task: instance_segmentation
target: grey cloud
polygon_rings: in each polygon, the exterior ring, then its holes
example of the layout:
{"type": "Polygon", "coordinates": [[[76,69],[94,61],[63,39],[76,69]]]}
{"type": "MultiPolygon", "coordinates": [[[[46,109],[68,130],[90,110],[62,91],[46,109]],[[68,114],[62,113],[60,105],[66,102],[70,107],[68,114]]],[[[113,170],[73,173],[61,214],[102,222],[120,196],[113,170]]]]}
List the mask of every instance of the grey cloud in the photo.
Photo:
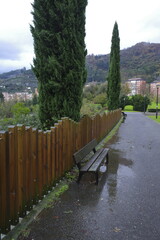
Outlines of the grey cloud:
{"type": "Polygon", "coordinates": [[[6,59],[11,60],[16,60],[20,59],[20,54],[22,50],[22,47],[16,43],[14,43],[7,41],[9,42],[2,40],[0,40],[0,59],[3,60],[1,59],[8,60],[6,59]]]}

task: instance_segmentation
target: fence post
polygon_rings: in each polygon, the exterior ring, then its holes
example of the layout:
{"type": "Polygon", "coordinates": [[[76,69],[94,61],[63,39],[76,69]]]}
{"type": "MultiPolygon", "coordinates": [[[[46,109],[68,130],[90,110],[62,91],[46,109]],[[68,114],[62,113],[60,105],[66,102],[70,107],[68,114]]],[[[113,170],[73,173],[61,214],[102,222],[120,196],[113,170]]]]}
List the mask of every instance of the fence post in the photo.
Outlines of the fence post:
{"type": "Polygon", "coordinates": [[[7,138],[7,132],[1,131],[0,134],[0,233],[6,233],[10,230],[9,215],[8,200],[8,189],[7,191],[8,183],[8,177],[7,170],[8,172],[7,165],[7,147],[8,143],[7,138]]]}
{"type": "Polygon", "coordinates": [[[58,147],[59,151],[59,160],[58,158],[59,162],[59,176],[60,178],[63,174],[63,170],[64,166],[62,165],[64,165],[63,160],[63,133],[62,124],[62,120],[60,120],[58,121],[59,135],[58,139],[59,149],[58,147]]]}
{"type": "Polygon", "coordinates": [[[38,130],[38,148],[37,157],[38,161],[37,170],[37,175],[38,191],[38,198],[41,199],[43,198],[43,134],[42,130],[38,130]]]}
{"type": "Polygon", "coordinates": [[[25,146],[26,150],[25,154],[26,162],[26,207],[27,210],[31,210],[33,206],[32,200],[33,196],[32,189],[32,178],[33,173],[32,164],[32,128],[30,127],[26,127],[25,140],[25,146]]]}
{"type": "Polygon", "coordinates": [[[18,170],[17,153],[16,148],[17,150],[17,127],[11,126],[9,126],[8,130],[9,134],[8,138],[9,140],[8,144],[9,152],[9,160],[8,158],[9,164],[8,174],[9,180],[9,202],[10,216],[11,224],[15,225],[16,224],[17,224],[19,220],[18,211],[18,204],[17,206],[18,198],[17,184],[18,170]]]}

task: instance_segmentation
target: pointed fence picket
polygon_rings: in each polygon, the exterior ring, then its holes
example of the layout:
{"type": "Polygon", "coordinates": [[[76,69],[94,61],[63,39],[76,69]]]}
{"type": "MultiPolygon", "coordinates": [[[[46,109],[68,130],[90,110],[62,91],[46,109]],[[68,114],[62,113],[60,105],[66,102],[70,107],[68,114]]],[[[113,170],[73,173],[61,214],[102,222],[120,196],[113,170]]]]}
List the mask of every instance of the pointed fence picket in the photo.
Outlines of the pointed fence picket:
{"type": "Polygon", "coordinates": [[[0,233],[4,234],[10,231],[11,225],[16,225],[19,221],[19,217],[24,217],[27,211],[32,209],[33,205],[37,204],[39,200],[51,190],[55,182],[64,175],[65,172],[70,170],[74,164],[72,155],[94,138],[96,138],[98,142],[108,134],[121,118],[121,110],[115,110],[115,111],[99,115],[99,114],[92,118],[88,116],[84,116],[78,123],[68,118],[63,118],[56,123],[49,131],[43,131],[21,125],[13,126],[9,126],[8,131],[1,131],[0,134],[0,233]]]}

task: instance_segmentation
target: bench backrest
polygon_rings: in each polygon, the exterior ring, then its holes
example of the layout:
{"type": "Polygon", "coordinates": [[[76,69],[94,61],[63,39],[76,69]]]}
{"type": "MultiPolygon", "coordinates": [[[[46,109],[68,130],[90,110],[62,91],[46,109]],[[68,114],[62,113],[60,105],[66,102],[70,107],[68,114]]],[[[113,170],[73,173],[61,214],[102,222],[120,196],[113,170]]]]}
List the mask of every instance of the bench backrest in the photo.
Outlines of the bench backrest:
{"type": "Polygon", "coordinates": [[[97,146],[97,142],[96,139],[94,139],[78,151],[77,152],[73,154],[74,159],[77,165],[79,163],[92,151],[96,152],[95,147],[97,146]]]}

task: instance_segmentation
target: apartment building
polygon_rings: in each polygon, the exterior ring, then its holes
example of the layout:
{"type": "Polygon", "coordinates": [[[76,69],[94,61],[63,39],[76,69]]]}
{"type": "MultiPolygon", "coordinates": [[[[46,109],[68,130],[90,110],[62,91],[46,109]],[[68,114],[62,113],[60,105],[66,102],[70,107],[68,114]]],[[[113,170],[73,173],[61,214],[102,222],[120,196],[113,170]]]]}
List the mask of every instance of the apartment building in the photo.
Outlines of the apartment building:
{"type": "Polygon", "coordinates": [[[126,83],[130,89],[131,91],[129,95],[130,96],[132,96],[138,94],[144,95],[146,92],[146,81],[140,78],[131,78],[130,80],[129,78],[126,82],[126,83]]]}
{"type": "Polygon", "coordinates": [[[158,95],[159,97],[160,95],[160,81],[159,80],[155,80],[157,81],[152,81],[154,82],[150,83],[150,93],[152,97],[156,96],[158,92],[158,95]],[[157,90],[157,85],[158,87],[158,91],[157,90]]]}
{"type": "Polygon", "coordinates": [[[6,101],[15,100],[19,101],[26,100],[31,100],[33,98],[33,94],[29,94],[28,92],[20,92],[14,93],[12,94],[7,92],[3,92],[4,100],[6,101]]]}

